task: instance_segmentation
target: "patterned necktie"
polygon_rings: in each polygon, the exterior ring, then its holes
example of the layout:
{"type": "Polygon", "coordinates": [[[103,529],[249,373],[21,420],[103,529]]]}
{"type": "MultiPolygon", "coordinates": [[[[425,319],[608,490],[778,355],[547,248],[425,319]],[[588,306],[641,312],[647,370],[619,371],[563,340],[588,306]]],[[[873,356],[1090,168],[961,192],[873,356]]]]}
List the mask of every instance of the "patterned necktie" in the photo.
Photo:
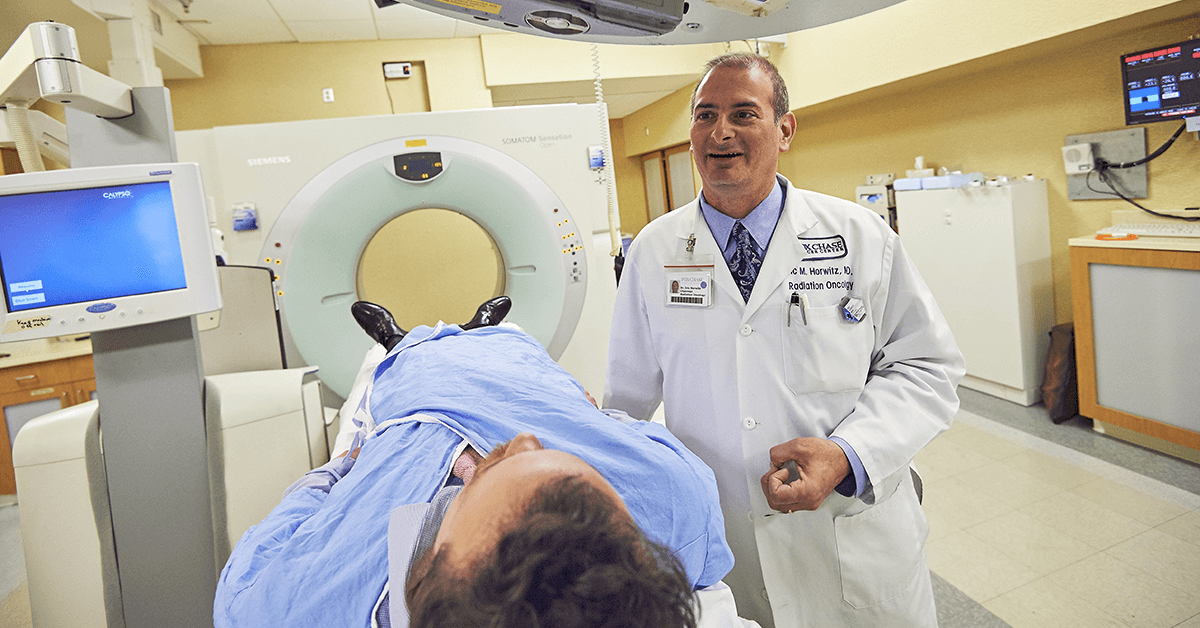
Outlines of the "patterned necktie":
{"type": "Polygon", "coordinates": [[[749,300],[751,291],[762,263],[755,241],[749,232],[739,220],[735,224],[730,236],[730,244],[735,245],[734,253],[729,262],[729,266],[732,273],[745,302],[749,300]]]}

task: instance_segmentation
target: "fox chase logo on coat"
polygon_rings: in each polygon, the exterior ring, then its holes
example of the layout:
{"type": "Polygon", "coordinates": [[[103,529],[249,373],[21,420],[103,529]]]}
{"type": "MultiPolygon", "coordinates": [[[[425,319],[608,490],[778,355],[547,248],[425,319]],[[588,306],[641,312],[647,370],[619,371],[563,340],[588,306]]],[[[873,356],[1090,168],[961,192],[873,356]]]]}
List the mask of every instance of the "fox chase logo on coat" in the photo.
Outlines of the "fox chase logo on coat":
{"type": "Polygon", "coordinates": [[[839,235],[819,238],[810,238],[798,237],[806,254],[801,261],[827,260],[841,258],[847,256],[847,248],[844,238],[839,235]]]}

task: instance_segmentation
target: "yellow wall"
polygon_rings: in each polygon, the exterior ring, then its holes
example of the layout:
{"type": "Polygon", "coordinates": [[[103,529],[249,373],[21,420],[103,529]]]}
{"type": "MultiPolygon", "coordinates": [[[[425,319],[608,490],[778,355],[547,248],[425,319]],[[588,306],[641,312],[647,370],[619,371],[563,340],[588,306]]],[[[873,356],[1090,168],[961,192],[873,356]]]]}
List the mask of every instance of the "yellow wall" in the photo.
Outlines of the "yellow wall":
{"type": "Polygon", "coordinates": [[[641,161],[637,156],[628,157],[625,149],[624,126],[624,119],[610,120],[610,134],[614,158],[613,163],[616,180],[622,233],[637,234],[647,223],[648,215],[641,161]]]}
{"type": "Polygon", "coordinates": [[[695,86],[694,82],[624,118],[625,142],[626,155],[631,157],[689,142],[689,130],[690,122],[689,107],[691,94],[695,86]]]}
{"type": "MultiPolygon", "coordinates": [[[[1066,135],[1114,130],[1124,128],[1119,55],[1186,39],[1200,28],[1200,16],[1090,41],[1086,45],[1040,49],[1011,63],[871,99],[843,102],[797,112],[799,130],[790,152],[782,158],[780,170],[799,186],[850,199],[867,174],[892,172],[902,177],[917,155],[925,156],[926,164],[998,175],[1033,174],[1048,181],[1056,321],[1073,320],[1067,240],[1111,224],[1110,210],[1132,207],[1121,201],[1069,201],[1060,148],[1066,135]]],[[[1150,165],[1150,197],[1141,203],[1148,207],[1174,209],[1200,205],[1200,178],[1196,177],[1200,146],[1194,134],[1188,134],[1150,165]]],[[[1178,124],[1146,125],[1150,151],[1164,142],[1178,124]]]]}
{"type": "Polygon", "coordinates": [[[1197,3],[1193,0],[971,0],[907,0],[856,18],[789,35],[787,47],[776,61],[790,89],[792,108],[801,108],[891,83],[1084,30],[1137,21],[1153,22],[1196,13],[1197,3]]]}
{"type": "Polygon", "coordinates": [[[169,80],[176,130],[202,129],[217,126],[386,114],[392,112],[382,72],[382,63],[397,61],[423,62],[430,110],[437,111],[491,107],[491,96],[484,79],[478,38],[453,39],[206,46],[201,48],[205,79],[169,80]],[[334,89],[334,103],[322,102],[322,88],[334,89]]]}
{"type": "MultiPolygon", "coordinates": [[[[818,84],[788,81],[793,103],[817,102],[797,109],[798,131],[790,152],[781,158],[780,171],[799,186],[845,198],[872,173],[892,173],[902,177],[918,155],[924,156],[928,166],[1013,176],[1031,174],[1048,180],[1056,321],[1073,320],[1067,240],[1112,224],[1110,211],[1132,207],[1121,201],[1069,201],[1060,149],[1067,135],[1124,129],[1119,55],[1183,40],[1200,31],[1200,14],[1179,15],[1181,7],[1170,2],[1165,8],[1145,11],[908,78],[901,79],[841,97],[831,96],[843,88],[830,78],[818,84]]],[[[1149,166],[1150,184],[1146,207],[1173,209],[1200,205],[1200,179],[1196,175],[1200,144],[1194,134],[1187,134],[1149,166]]],[[[631,157],[686,141],[690,85],[624,119],[625,155],[631,157]]],[[[1176,129],[1177,124],[1156,124],[1147,126],[1148,151],[1160,146],[1176,129]]],[[[806,47],[793,45],[807,34],[790,35],[788,48],[772,58],[782,66],[806,47]]],[[[928,5],[934,0],[910,0],[900,4],[928,5]]]]}
{"type": "MultiPolygon", "coordinates": [[[[907,0],[859,17],[787,35],[787,47],[770,44],[766,55],[779,69],[789,87],[791,109],[799,109],[831,103],[847,97],[906,91],[931,77],[962,74],[1006,64],[1010,54],[1026,54],[1043,46],[1084,46],[1099,37],[1115,35],[1136,28],[1191,17],[1200,7],[1194,0],[1002,0],[907,0]]],[[[679,110],[685,110],[693,84],[627,117],[627,155],[641,154],[688,142],[687,117],[679,118],[679,110]]],[[[714,53],[748,50],[746,41],[714,46],[714,53]]]]}

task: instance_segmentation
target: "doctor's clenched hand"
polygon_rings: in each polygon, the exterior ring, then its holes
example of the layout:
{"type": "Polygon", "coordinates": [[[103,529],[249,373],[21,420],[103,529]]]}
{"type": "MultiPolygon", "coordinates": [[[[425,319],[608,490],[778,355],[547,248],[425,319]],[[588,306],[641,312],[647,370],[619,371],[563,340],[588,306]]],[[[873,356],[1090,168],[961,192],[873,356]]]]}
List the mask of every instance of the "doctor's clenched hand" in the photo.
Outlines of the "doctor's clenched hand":
{"type": "Polygon", "coordinates": [[[850,465],[843,450],[834,442],[826,439],[809,437],[795,439],[772,447],[770,451],[771,469],[761,477],[762,489],[770,507],[781,512],[790,512],[800,510],[816,510],[824,500],[846,476],[850,471],[850,465]],[[796,461],[800,477],[790,484],[786,481],[790,472],[782,466],[789,461],[796,461]]]}

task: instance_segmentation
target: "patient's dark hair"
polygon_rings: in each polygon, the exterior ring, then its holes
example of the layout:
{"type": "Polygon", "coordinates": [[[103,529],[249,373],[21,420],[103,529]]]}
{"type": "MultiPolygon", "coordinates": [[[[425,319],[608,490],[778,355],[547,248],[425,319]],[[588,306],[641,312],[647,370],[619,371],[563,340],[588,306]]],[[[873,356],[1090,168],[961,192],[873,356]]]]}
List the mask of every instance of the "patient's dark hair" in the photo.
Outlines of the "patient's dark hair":
{"type": "Polygon", "coordinates": [[[691,585],[680,563],[666,548],[648,540],[624,511],[619,510],[609,497],[580,478],[572,476],[551,482],[537,490],[526,511],[499,540],[495,552],[469,568],[467,575],[447,563],[442,552],[433,557],[420,594],[409,602],[415,628],[546,628],[631,627],[662,628],[695,626],[691,585]]]}

